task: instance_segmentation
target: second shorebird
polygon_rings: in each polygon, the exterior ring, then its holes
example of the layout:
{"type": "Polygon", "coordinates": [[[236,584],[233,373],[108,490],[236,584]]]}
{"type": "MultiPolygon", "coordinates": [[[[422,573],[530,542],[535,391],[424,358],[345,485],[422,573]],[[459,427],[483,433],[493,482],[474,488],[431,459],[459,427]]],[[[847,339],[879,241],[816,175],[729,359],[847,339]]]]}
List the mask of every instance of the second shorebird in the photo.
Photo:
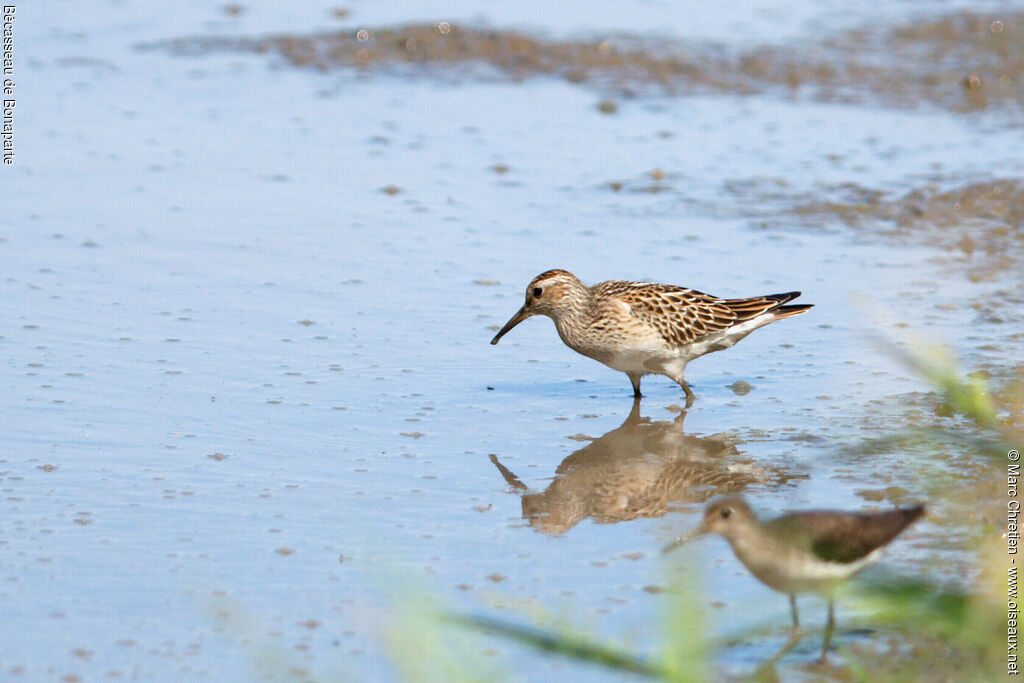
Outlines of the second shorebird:
{"type": "Polygon", "coordinates": [[[671,285],[623,281],[607,281],[588,287],[568,271],[555,269],[536,276],[527,287],[525,303],[491,340],[494,345],[512,328],[532,315],[546,315],[552,319],[563,342],[577,352],[627,374],[632,384],[635,397],[641,397],[640,384],[643,374],[665,375],[679,384],[686,393],[688,407],[695,396],[684,379],[684,370],[689,361],[711,352],[728,348],[754,330],[769,323],[806,312],[813,305],[783,305],[799,296],[800,291],[738,299],[724,299],[691,289],[671,285]]]}
{"type": "Polygon", "coordinates": [[[882,549],[925,513],[922,505],[876,512],[856,513],[832,510],[819,510],[790,513],[768,521],[759,520],[742,497],[732,496],[714,500],[706,506],[704,518],[699,526],[664,549],[666,553],[703,533],[718,533],[728,541],[737,557],[754,576],[769,587],[789,595],[793,622],[793,633],[788,643],[772,659],[776,660],[797,644],[801,634],[795,594],[809,592],[821,594],[828,600],[828,616],[820,662],[825,662],[834,626],[834,592],[837,587],[877,559],[882,549]]]}

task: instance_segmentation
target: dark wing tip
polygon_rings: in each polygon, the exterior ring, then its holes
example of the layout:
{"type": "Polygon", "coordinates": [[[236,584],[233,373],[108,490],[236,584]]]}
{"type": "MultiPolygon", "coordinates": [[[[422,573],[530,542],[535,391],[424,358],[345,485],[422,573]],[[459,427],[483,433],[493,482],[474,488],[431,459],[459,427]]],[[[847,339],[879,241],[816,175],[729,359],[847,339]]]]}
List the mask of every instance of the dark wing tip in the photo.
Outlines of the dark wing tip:
{"type": "Polygon", "coordinates": [[[888,544],[925,513],[925,505],[917,505],[912,507],[891,509],[887,511],[829,518],[825,514],[819,518],[820,529],[811,543],[811,550],[819,559],[846,564],[855,561],[888,544]]]}
{"type": "Polygon", "coordinates": [[[770,311],[776,315],[776,320],[801,314],[813,308],[813,304],[803,304],[799,305],[778,306],[770,311]]]}
{"type": "Polygon", "coordinates": [[[768,295],[763,298],[774,301],[775,301],[779,304],[783,304],[798,298],[803,293],[800,291],[792,291],[790,292],[768,295]]]}
{"type": "Polygon", "coordinates": [[[782,305],[802,295],[798,290],[790,292],[740,299],[730,299],[720,302],[736,316],[736,322],[743,322],[769,312],[774,314],[776,320],[801,313],[813,306],[808,304],[787,306],[782,305]]]}

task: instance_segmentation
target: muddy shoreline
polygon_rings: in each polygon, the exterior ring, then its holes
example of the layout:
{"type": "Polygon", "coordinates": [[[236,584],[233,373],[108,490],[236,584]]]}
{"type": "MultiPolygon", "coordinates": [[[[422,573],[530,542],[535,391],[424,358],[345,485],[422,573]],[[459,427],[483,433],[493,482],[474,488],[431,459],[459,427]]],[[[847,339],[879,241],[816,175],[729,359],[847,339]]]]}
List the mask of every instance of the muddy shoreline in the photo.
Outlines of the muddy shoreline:
{"type": "Polygon", "coordinates": [[[991,15],[966,12],[894,26],[857,28],[783,47],[761,47],[740,51],[713,44],[684,44],[620,34],[597,40],[555,40],[519,31],[438,23],[348,29],[328,33],[275,35],[251,38],[193,36],[139,47],[195,56],[218,51],[246,51],[278,56],[292,66],[325,70],[354,68],[366,72],[393,72],[412,77],[437,76],[520,80],[537,76],[556,76],[573,83],[590,84],[622,98],[638,94],[728,93],[746,95],[771,92],[832,102],[868,102],[890,107],[909,108],[930,105],[960,113],[995,108],[1018,114],[1024,97],[1024,11],[991,15]]]}

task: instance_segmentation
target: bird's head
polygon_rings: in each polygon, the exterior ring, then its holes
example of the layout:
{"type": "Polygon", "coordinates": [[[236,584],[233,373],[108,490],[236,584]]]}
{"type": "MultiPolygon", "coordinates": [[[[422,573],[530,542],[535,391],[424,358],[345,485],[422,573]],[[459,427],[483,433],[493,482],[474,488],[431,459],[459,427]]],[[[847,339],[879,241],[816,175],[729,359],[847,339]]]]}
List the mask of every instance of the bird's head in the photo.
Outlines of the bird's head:
{"type": "Polygon", "coordinates": [[[727,538],[736,533],[737,529],[756,521],[756,517],[747,503],[741,496],[728,496],[711,501],[706,507],[703,519],[699,527],[703,533],[717,533],[727,538]]]}
{"type": "Polygon", "coordinates": [[[526,289],[524,305],[518,311],[501,329],[492,339],[491,344],[496,344],[508,332],[522,321],[534,315],[546,315],[556,320],[568,310],[572,309],[577,303],[585,299],[586,287],[573,275],[565,270],[548,270],[533,278],[526,289]]]}
{"type": "Polygon", "coordinates": [[[757,521],[756,516],[744,499],[740,496],[729,496],[715,499],[706,506],[703,519],[698,526],[666,547],[663,552],[667,553],[697,537],[707,533],[717,533],[729,539],[740,533],[742,529],[757,521]]]}

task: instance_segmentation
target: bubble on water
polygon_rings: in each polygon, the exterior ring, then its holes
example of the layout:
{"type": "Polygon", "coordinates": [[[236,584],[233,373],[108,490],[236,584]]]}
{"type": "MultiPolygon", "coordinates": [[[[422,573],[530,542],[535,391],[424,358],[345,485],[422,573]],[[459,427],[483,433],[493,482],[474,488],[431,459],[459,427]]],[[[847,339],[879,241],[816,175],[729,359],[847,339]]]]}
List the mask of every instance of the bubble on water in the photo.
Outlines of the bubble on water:
{"type": "Polygon", "coordinates": [[[358,42],[364,42],[368,41],[370,36],[368,31],[365,29],[360,29],[356,35],[358,42]]]}
{"type": "Polygon", "coordinates": [[[446,21],[442,21],[437,25],[438,30],[442,35],[446,35],[450,32],[451,28],[450,24],[446,21]]]}

